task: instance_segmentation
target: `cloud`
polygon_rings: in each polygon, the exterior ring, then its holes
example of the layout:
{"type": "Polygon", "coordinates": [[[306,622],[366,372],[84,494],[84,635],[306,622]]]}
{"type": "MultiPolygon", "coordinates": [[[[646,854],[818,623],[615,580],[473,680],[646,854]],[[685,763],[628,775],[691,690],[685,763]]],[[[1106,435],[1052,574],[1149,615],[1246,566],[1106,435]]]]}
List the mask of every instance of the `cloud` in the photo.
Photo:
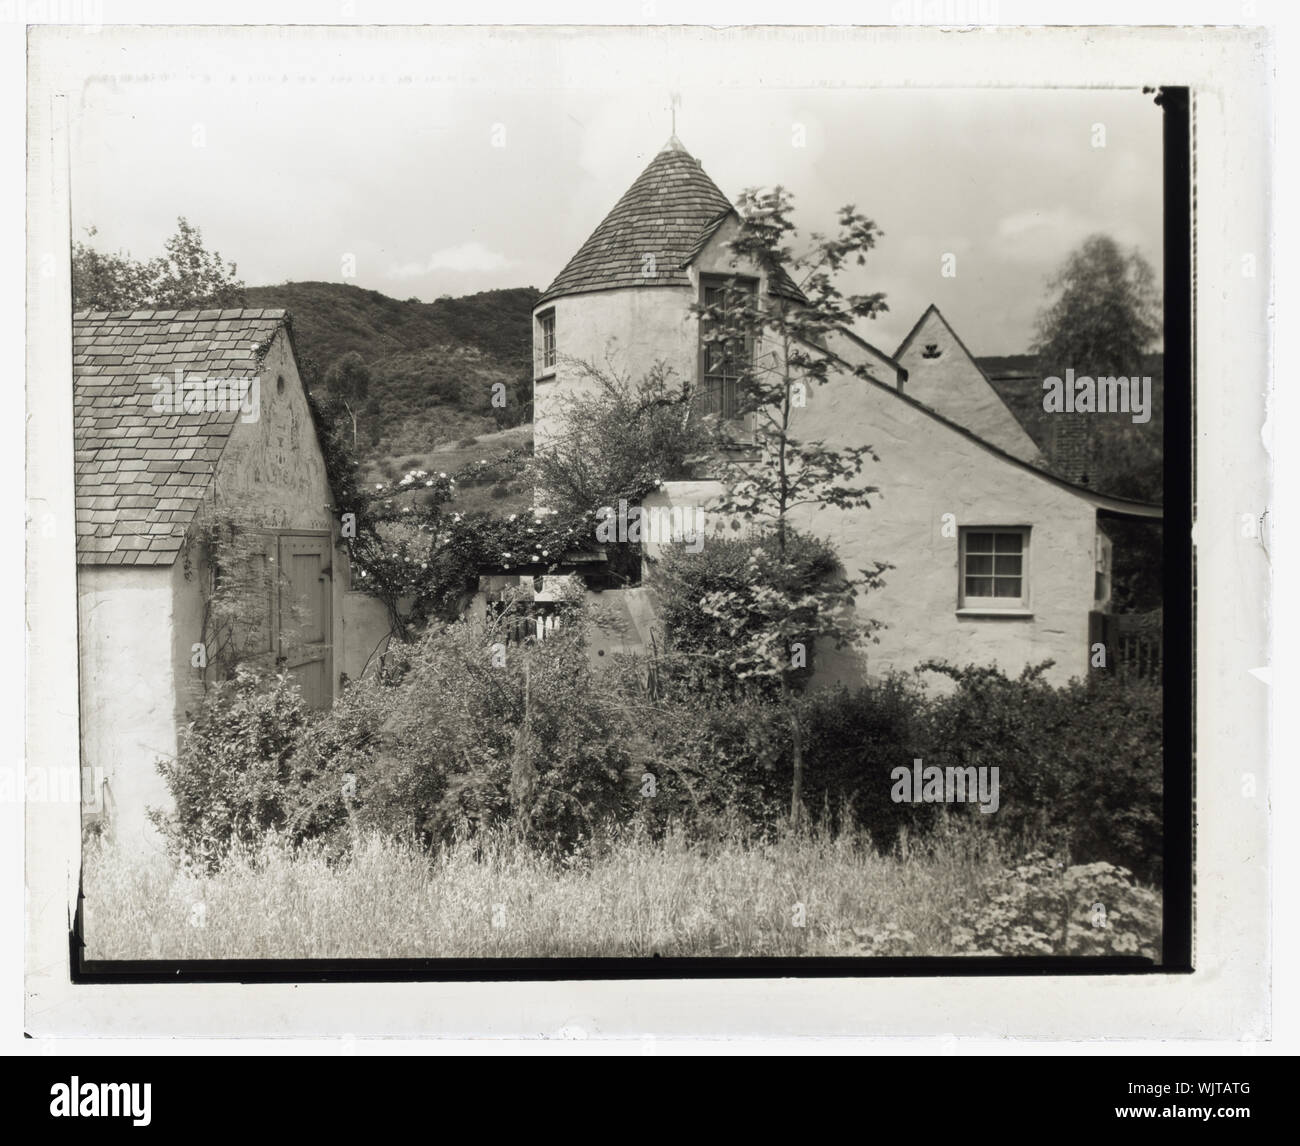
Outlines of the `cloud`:
{"type": "Polygon", "coordinates": [[[1056,264],[1092,234],[1107,233],[1124,247],[1136,245],[1146,236],[1128,220],[1112,218],[1106,219],[1086,215],[1069,206],[1061,206],[1050,209],[1031,209],[1006,216],[999,220],[996,229],[997,250],[1003,257],[1017,263],[1038,264],[1056,264]]]}
{"type": "Polygon", "coordinates": [[[388,276],[392,278],[414,278],[438,271],[471,272],[489,272],[499,270],[512,265],[512,261],[502,254],[486,247],[478,241],[470,241],[434,252],[425,263],[413,262],[396,265],[389,269],[388,276]]]}

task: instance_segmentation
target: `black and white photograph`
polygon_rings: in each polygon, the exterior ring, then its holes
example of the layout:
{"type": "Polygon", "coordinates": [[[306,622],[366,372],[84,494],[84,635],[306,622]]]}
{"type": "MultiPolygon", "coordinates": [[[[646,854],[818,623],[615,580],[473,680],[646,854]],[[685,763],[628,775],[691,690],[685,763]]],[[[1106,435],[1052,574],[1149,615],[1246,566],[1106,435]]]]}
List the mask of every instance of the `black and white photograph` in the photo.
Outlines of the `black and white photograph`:
{"type": "MultiPolygon", "coordinates": [[[[1234,667],[1263,628],[1270,530],[1260,433],[1224,411],[1226,327],[1243,340],[1272,271],[1267,231],[1252,231],[1265,176],[1215,158],[1236,131],[1222,91],[1198,85],[1212,50],[1245,61],[1252,42],[1242,29],[1181,56],[1173,33],[1144,28],[1145,57],[1094,30],[1112,65],[1043,74],[1044,59],[1095,61],[1093,31],[750,27],[137,25],[29,28],[29,366],[28,475],[28,635],[45,657],[29,675],[28,858],[52,876],[35,911],[66,938],[70,977],[114,1007],[123,983],[155,984],[160,1009],[192,983],[413,981],[417,983],[778,977],[825,979],[827,1023],[842,979],[1075,976],[1124,1003],[1220,956],[1195,930],[1267,902],[1267,867],[1213,858],[1234,833],[1244,850],[1266,829],[1268,760],[1222,757],[1225,735],[1264,736],[1262,721],[1230,688],[1268,704],[1261,677],[1234,667]],[[1203,638],[1208,608],[1235,612],[1236,638],[1203,638]]],[[[1268,367],[1238,354],[1235,386],[1262,410],[1268,367]]],[[[1224,1016],[1253,1015],[1249,991],[1224,1016]]]]}
{"type": "Polygon", "coordinates": [[[1162,958],[1164,439],[1167,392],[1163,311],[1164,115],[1155,90],[706,91],[696,88],[520,90],[503,58],[482,58],[473,83],[431,85],[388,66],[386,36],[363,45],[380,78],[335,83],[327,65],[229,84],[222,35],[187,41],[194,72],[154,78],[150,38],[122,38],[147,75],[89,84],[68,110],[85,957],[91,959],[1033,955],[1162,958]]]}

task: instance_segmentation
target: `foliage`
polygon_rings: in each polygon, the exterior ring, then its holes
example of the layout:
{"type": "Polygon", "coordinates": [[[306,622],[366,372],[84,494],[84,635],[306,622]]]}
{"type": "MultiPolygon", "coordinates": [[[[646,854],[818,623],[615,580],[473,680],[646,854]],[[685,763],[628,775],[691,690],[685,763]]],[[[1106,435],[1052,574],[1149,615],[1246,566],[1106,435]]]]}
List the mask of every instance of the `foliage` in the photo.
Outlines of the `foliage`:
{"type": "Polygon", "coordinates": [[[361,423],[360,446],[369,458],[427,450],[433,444],[531,421],[532,364],[530,311],[539,293],[531,287],[496,290],[426,303],[415,299],[401,300],[343,283],[296,282],[248,288],[249,306],[288,308],[293,315],[298,350],[328,364],[355,350],[372,374],[368,395],[356,412],[361,423]]]}
{"type": "Polygon", "coordinates": [[[803,664],[789,672],[790,679],[802,685],[813,673],[815,639],[842,640],[850,625],[826,610],[850,611],[855,597],[854,588],[842,576],[833,545],[819,538],[790,530],[783,559],[774,533],[710,537],[697,553],[676,545],[666,547],[654,573],[669,650],[687,659],[686,673],[696,666],[716,677],[755,681],[768,692],[779,682],[769,670],[771,663],[789,664],[791,646],[802,645],[807,656],[803,664]],[[808,602],[801,609],[790,605],[799,601],[808,602]]]}
{"type": "Polygon", "coordinates": [[[1069,255],[1047,285],[1050,301],[1039,315],[1036,339],[1033,348],[1046,375],[1062,375],[1068,366],[1079,375],[1129,375],[1141,365],[1144,356],[1161,333],[1160,305],[1153,268],[1136,248],[1125,252],[1112,237],[1095,233],[1069,255]]]}
{"type": "Polygon", "coordinates": [[[1105,862],[1071,866],[1044,851],[1035,851],[1014,867],[987,878],[975,906],[962,912],[953,934],[954,947],[961,953],[980,955],[1039,955],[1078,956],[1134,955],[1158,961],[1160,955],[1161,915],[1160,898],[1154,891],[1136,884],[1128,870],[1105,862]]]}
{"type": "Polygon", "coordinates": [[[370,373],[359,353],[355,351],[350,351],[336,360],[325,375],[325,385],[339,400],[348,405],[356,405],[368,394],[370,383],[370,373]]]}
{"type": "MultiPolygon", "coordinates": [[[[72,263],[73,310],[177,309],[236,307],[245,305],[245,290],[234,263],[226,263],[217,252],[209,252],[203,244],[201,231],[179,216],[177,232],[164,242],[165,254],[140,263],[124,253],[105,254],[82,242],[74,243],[72,263]]],[[[98,233],[92,226],[88,236],[92,238],[98,233]]]]}
{"type": "Polygon", "coordinates": [[[151,808],[150,819],[161,830],[172,854],[214,868],[232,844],[257,841],[268,831],[282,827],[295,793],[289,762],[309,717],[300,693],[286,675],[267,676],[242,665],[230,679],[218,682],[206,692],[197,712],[182,731],[177,757],[157,763],[175,805],[171,816],[151,808]]]}
{"type": "MultiPolygon", "coordinates": [[[[576,604],[545,642],[516,644],[510,622],[529,606],[521,596],[499,617],[432,625],[415,643],[397,648],[379,670],[352,684],[329,712],[309,716],[284,678],[261,678],[244,669],[209,693],[175,764],[163,768],[179,809],[172,836],[193,855],[220,855],[232,839],[249,840],[272,828],[294,841],[324,839],[335,852],[348,852],[360,830],[435,844],[506,825],[544,851],[567,854],[610,824],[638,823],[654,837],[679,829],[705,842],[732,828],[763,834],[778,828],[795,766],[794,729],[786,705],[724,678],[679,674],[665,661],[652,688],[635,660],[617,657],[611,670],[594,676],[585,646],[582,609],[576,604]]],[[[865,830],[878,848],[923,846],[945,823],[963,825],[1015,855],[1048,838],[1080,862],[1118,864],[1145,880],[1159,880],[1161,867],[1160,691],[1141,682],[1103,679],[1051,689],[1034,669],[1012,680],[995,669],[945,668],[958,686],[949,696],[935,696],[917,677],[897,675],[857,689],[820,690],[792,696],[810,768],[806,790],[810,822],[824,830],[865,830]],[[894,802],[892,772],[920,757],[926,766],[999,768],[1000,807],[990,816],[973,807],[894,802]]]]}
{"type": "Polygon", "coordinates": [[[534,475],[543,503],[574,515],[589,515],[602,506],[617,506],[621,498],[634,505],[665,481],[686,477],[689,460],[705,448],[708,439],[699,423],[688,418],[690,393],[687,383],[677,383],[661,364],[635,382],[627,375],[586,362],[576,362],[573,367],[580,385],[560,399],[547,443],[534,457],[534,475]]]}
{"type": "Polygon", "coordinates": [[[484,957],[816,956],[854,954],[842,942],[862,932],[896,930],[907,948],[878,954],[947,954],[952,922],[978,893],[982,877],[1001,866],[996,856],[956,841],[908,859],[879,852],[858,833],[792,832],[760,836],[737,827],[702,843],[674,827],[653,838],[636,823],[598,836],[563,860],[547,855],[506,826],[427,851],[409,841],[362,833],[347,855],[338,856],[325,844],[289,846],[283,837],[269,837],[257,848],[235,848],[219,871],[210,875],[176,867],[159,856],[93,841],[86,849],[83,866],[86,955],[93,959],[484,957]],[[193,926],[194,904],[204,904],[203,926],[193,926]],[[802,927],[796,923],[795,905],[803,905],[802,927]]]}
{"type": "Polygon", "coordinates": [[[692,308],[700,321],[705,355],[730,360],[737,375],[738,414],[752,426],[753,444],[741,447],[727,419],[710,419],[717,449],[727,462],[726,491],[713,511],[774,534],[774,546],[754,549],[751,566],[752,592],[721,589],[705,598],[703,606],[733,638],[744,636],[735,647],[732,668],[738,677],[761,676],[780,682],[793,735],[792,820],[804,816],[802,740],[797,708],[788,699],[801,680],[797,644],[810,627],[840,647],[871,637],[879,623],[864,620],[852,605],[858,591],[877,588],[888,565],[879,562],[852,575],[808,583],[792,563],[786,547],[796,510],[867,508],[877,488],[860,480],[866,460],[878,460],[869,444],[837,447],[799,437],[797,410],[806,404],[807,393],[844,369],[866,377],[866,369],[836,362],[823,348],[828,334],[886,310],[883,294],[845,295],[836,282],[847,265],[864,265],[880,234],[876,224],[850,205],[841,209],[835,236],[814,233],[805,253],[793,252],[792,196],[779,186],[770,191],[746,190],[739,201],[740,227],[727,245],[735,266],[757,269],[767,291],[750,291],[734,278],[725,290],[692,308]]]}
{"type": "Polygon", "coordinates": [[[1080,861],[1104,860],[1124,866],[1144,879],[1158,880],[1162,867],[1162,816],[1163,770],[1161,689],[1147,682],[1101,675],[1053,689],[1041,677],[1046,664],[1027,669],[1017,678],[1010,678],[995,667],[955,667],[944,662],[929,662],[918,670],[939,672],[956,682],[956,690],[928,705],[925,764],[941,767],[999,767],[1001,808],[992,817],[997,831],[1016,841],[1051,838],[1060,841],[1080,861]]]}

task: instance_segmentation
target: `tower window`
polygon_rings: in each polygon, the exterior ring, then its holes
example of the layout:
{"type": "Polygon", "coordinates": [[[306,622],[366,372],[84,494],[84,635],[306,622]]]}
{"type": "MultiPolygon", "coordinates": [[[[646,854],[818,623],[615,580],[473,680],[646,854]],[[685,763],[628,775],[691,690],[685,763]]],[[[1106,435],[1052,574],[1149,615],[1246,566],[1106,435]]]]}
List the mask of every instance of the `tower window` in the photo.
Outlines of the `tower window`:
{"type": "Polygon", "coordinates": [[[705,279],[702,283],[702,305],[711,311],[700,319],[700,385],[697,391],[697,404],[703,413],[720,415],[725,419],[737,418],[742,411],[742,394],[737,391],[753,367],[753,337],[747,332],[730,329],[741,325],[740,312],[754,307],[757,293],[753,280],[705,279]]]}
{"type": "Polygon", "coordinates": [[[538,372],[543,373],[555,370],[556,360],[555,310],[551,309],[538,315],[537,350],[538,372]]]}

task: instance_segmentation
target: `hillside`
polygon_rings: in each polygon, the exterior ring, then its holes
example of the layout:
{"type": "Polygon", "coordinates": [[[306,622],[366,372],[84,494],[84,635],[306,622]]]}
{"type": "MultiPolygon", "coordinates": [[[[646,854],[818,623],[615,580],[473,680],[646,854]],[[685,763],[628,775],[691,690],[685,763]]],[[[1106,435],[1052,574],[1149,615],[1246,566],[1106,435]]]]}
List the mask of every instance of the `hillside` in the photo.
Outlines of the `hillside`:
{"type": "Polygon", "coordinates": [[[299,282],[247,288],[248,306],[287,307],[293,318],[295,336],[308,385],[319,385],[330,365],[349,351],[357,351],[372,371],[371,392],[358,412],[359,452],[369,460],[427,451],[445,442],[526,422],[531,418],[531,310],[539,293],[533,288],[511,288],[425,303],[413,299],[404,301],[342,283],[299,282]],[[504,409],[491,406],[493,383],[504,383],[508,402],[504,409]]]}

